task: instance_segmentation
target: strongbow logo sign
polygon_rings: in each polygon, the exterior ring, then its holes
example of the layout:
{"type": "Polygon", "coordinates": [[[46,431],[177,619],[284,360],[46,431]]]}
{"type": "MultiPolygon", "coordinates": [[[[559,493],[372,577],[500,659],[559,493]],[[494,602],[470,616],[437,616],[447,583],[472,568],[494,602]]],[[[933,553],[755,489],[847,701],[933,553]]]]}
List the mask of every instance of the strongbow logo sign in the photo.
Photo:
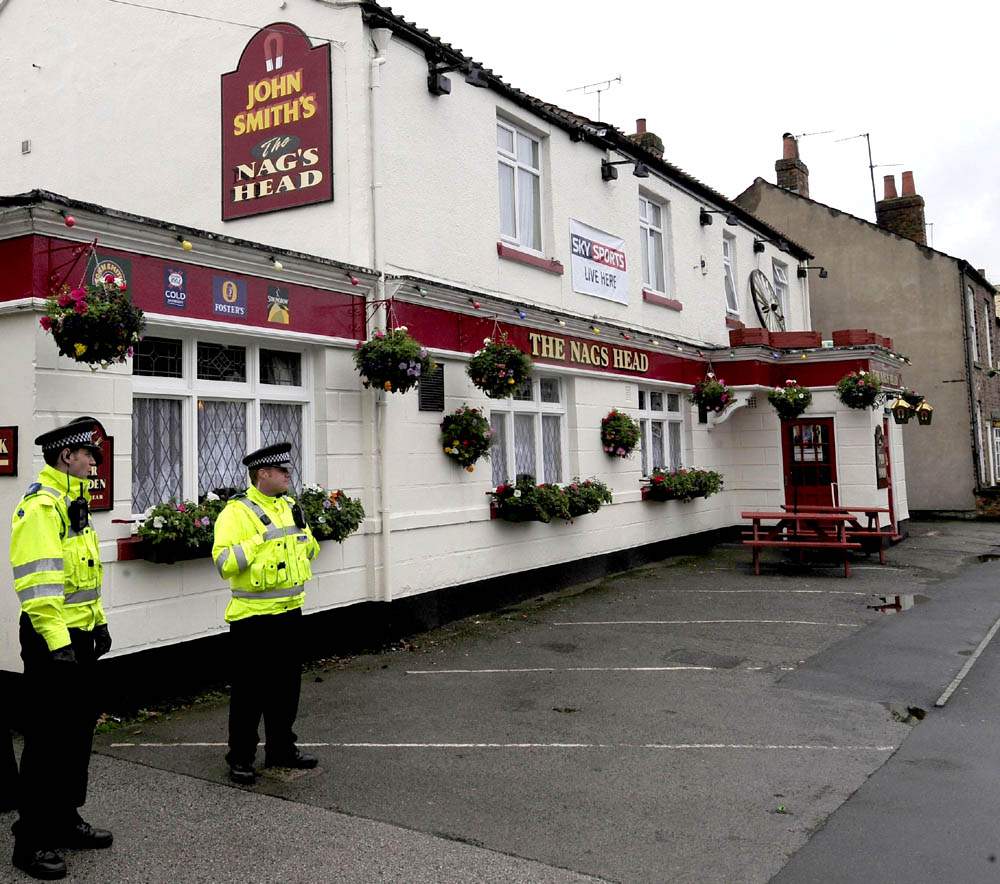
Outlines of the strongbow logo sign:
{"type": "Polygon", "coordinates": [[[579,293],[603,298],[623,304],[628,304],[628,268],[624,240],[571,219],[570,224],[571,270],[573,290],[579,293]]]}
{"type": "Polygon", "coordinates": [[[223,167],[222,172],[223,221],[333,199],[331,113],[331,71],[329,43],[313,48],[307,35],[291,23],[276,23],[263,28],[247,43],[236,70],[222,76],[223,167]]]}

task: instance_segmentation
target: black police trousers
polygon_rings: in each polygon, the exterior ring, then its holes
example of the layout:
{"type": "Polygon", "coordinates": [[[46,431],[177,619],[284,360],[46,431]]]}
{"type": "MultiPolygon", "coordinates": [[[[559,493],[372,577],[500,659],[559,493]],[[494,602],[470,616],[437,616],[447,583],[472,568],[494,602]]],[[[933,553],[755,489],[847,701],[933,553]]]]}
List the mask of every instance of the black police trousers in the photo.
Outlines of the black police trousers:
{"type": "Polygon", "coordinates": [[[14,827],[15,838],[36,846],[47,847],[54,830],[73,825],[78,819],[77,809],[86,802],[89,764],[97,715],[95,646],[92,632],[70,628],[69,633],[77,663],[55,663],[44,639],[35,631],[27,614],[22,613],[20,621],[21,656],[24,664],[24,743],[20,771],[19,818],[14,827]]]}
{"type": "Polygon", "coordinates": [[[293,754],[297,737],[293,728],[298,709],[301,681],[302,609],[294,609],[283,613],[255,615],[230,623],[231,695],[229,715],[229,751],[226,757],[230,764],[253,765],[259,737],[258,730],[262,716],[265,724],[265,752],[268,760],[277,761],[293,754]]]}

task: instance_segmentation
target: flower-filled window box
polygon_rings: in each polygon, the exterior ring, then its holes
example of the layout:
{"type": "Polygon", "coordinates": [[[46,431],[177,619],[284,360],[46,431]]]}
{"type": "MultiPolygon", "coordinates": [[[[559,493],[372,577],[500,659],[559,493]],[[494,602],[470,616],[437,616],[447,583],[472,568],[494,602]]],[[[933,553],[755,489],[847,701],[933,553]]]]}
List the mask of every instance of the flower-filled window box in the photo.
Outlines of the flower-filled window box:
{"type": "Polygon", "coordinates": [[[839,380],[836,389],[837,395],[841,402],[852,409],[865,409],[874,408],[879,399],[881,392],[881,382],[873,373],[861,370],[850,372],[839,380]]]}
{"type": "Polygon", "coordinates": [[[112,274],[107,274],[101,284],[91,284],[71,289],[67,285],[47,299],[45,313],[39,321],[42,328],[53,335],[60,354],[90,366],[92,370],[123,362],[132,355],[134,345],[140,341],[145,325],[144,312],[133,304],[124,280],[116,280],[112,274]]]}
{"type": "Polygon", "coordinates": [[[647,483],[641,489],[642,500],[659,501],[677,500],[686,502],[699,497],[706,498],[722,490],[723,484],[723,475],[715,471],[683,468],[669,471],[657,468],[653,470],[647,483]]]}
{"type": "Polygon", "coordinates": [[[790,420],[798,417],[811,405],[812,397],[811,391],[807,388],[799,385],[797,381],[793,379],[785,380],[784,386],[775,388],[768,393],[768,400],[782,420],[790,420]]]}
{"type": "Polygon", "coordinates": [[[529,474],[521,474],[513,484],[503,483],[491,492],[491,518],[512,522],[538,521],[545,523],[551,522],[554,517],[568,521],[572,518],[569,503],[569,498],[564,490],[557,485],[551,484],[535,484],[535,477],[529,474]]]}
{"type": "Polygon", "coordinates": [[[564,492],[567,496],[570,515],[574,518],[587,514],[596,513],[602,505],[611,503],[613,499],[612,493],[607,485],[595,479],[589,479],[582,481],[575,477],[572,483],[564,487],[564,492]]]}
{"type": "Polygon", "coordinates": [[[377,329],[369,340],[358,344],[355,354],[355,364],[362,378],[364,387],[395,393],[405,393],[418,384],[422,377],[427,377],[436,370],[437,366],[424,347],[409,335],[406,325],[384,332],[377,329]]]}
{"type": "Polygon", "coordinates": [[[529,356],[513,345],[508,343],[506,334],[501,333],[498,341],[487,337],[483,342],[483,347],[474,354],[467,367],[467,372],[474,385],[485,392],[490,398],[499,399],[508,398],[514,395],[524,382],[530,378],[533,365],[529,356]]]}

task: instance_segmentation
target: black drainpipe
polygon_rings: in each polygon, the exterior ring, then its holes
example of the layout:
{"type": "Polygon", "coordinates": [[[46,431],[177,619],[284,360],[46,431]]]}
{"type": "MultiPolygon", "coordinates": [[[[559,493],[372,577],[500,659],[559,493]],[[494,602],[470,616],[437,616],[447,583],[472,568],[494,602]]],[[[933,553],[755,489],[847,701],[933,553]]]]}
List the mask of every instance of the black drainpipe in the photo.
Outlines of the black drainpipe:
{"type": "MultiPolygon", "coordinates": [[[[974,501],[976,491],[980,486],[980,466],[978,461],[979,455],[977,448],[976,417],[978,404],[976,400],[973,379],[974,368],[971,357],[971,342],[969,338],[970,325],[968,313],[968,299],[966,293],[966,278],[964,268],[960,264],[960,294],[962,306],[963,326],[963,339],[965,343],[965,359],[970,410],[970,438],[973,457],[972,462],[974,477],[974,501]]],[[[974,508],[978,510],[978,503],[974,508]]]]}

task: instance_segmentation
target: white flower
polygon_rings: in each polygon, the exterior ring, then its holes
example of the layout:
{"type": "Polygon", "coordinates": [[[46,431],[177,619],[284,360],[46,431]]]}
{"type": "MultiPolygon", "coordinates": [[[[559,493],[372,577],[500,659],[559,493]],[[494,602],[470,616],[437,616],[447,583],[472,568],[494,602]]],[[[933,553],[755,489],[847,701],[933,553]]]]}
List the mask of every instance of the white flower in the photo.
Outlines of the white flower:
{"type": "Polygon", "coordinates": [[[218,501],[221,499],[218,495],[213,492],[208,492],[206,495],[206,501],[218,501]]]}
{"type": "Polygon", "coordinates": [[[163,527],[166,521],[160,516],[156,516],[153,520],[153,528],[159,529],[163,527]]]}
{"type": "Polygon", "coordinates": [[[400,332],[406,333],[408,331],[408,327],[404,325],[403,326],[399,326],[396,330],[400,332]]]}
{"type": "Polygon", "coordinates": [[[484,339],[483,340],[483,344],[487,346],[491,344],[491,340],[490,338],[486,338],[484,339]]]}
{"type": "Polygon", "coordinates": [[[514,490],[512,497],[519,498],[521,497],[521,490],[518,489],[514,490]]]}
{"type": "Polygon", "coordinates": [[[715,377],[714,373],[710,372],[709,371],[706,375],[707,378],[713,378],[715,377]]]}
{"type": "Polygon", "coordinates": [[[860,376],[865,376],[866,374],[867,373],[863,370],[860,370],[859,373],[860,376]]]}

